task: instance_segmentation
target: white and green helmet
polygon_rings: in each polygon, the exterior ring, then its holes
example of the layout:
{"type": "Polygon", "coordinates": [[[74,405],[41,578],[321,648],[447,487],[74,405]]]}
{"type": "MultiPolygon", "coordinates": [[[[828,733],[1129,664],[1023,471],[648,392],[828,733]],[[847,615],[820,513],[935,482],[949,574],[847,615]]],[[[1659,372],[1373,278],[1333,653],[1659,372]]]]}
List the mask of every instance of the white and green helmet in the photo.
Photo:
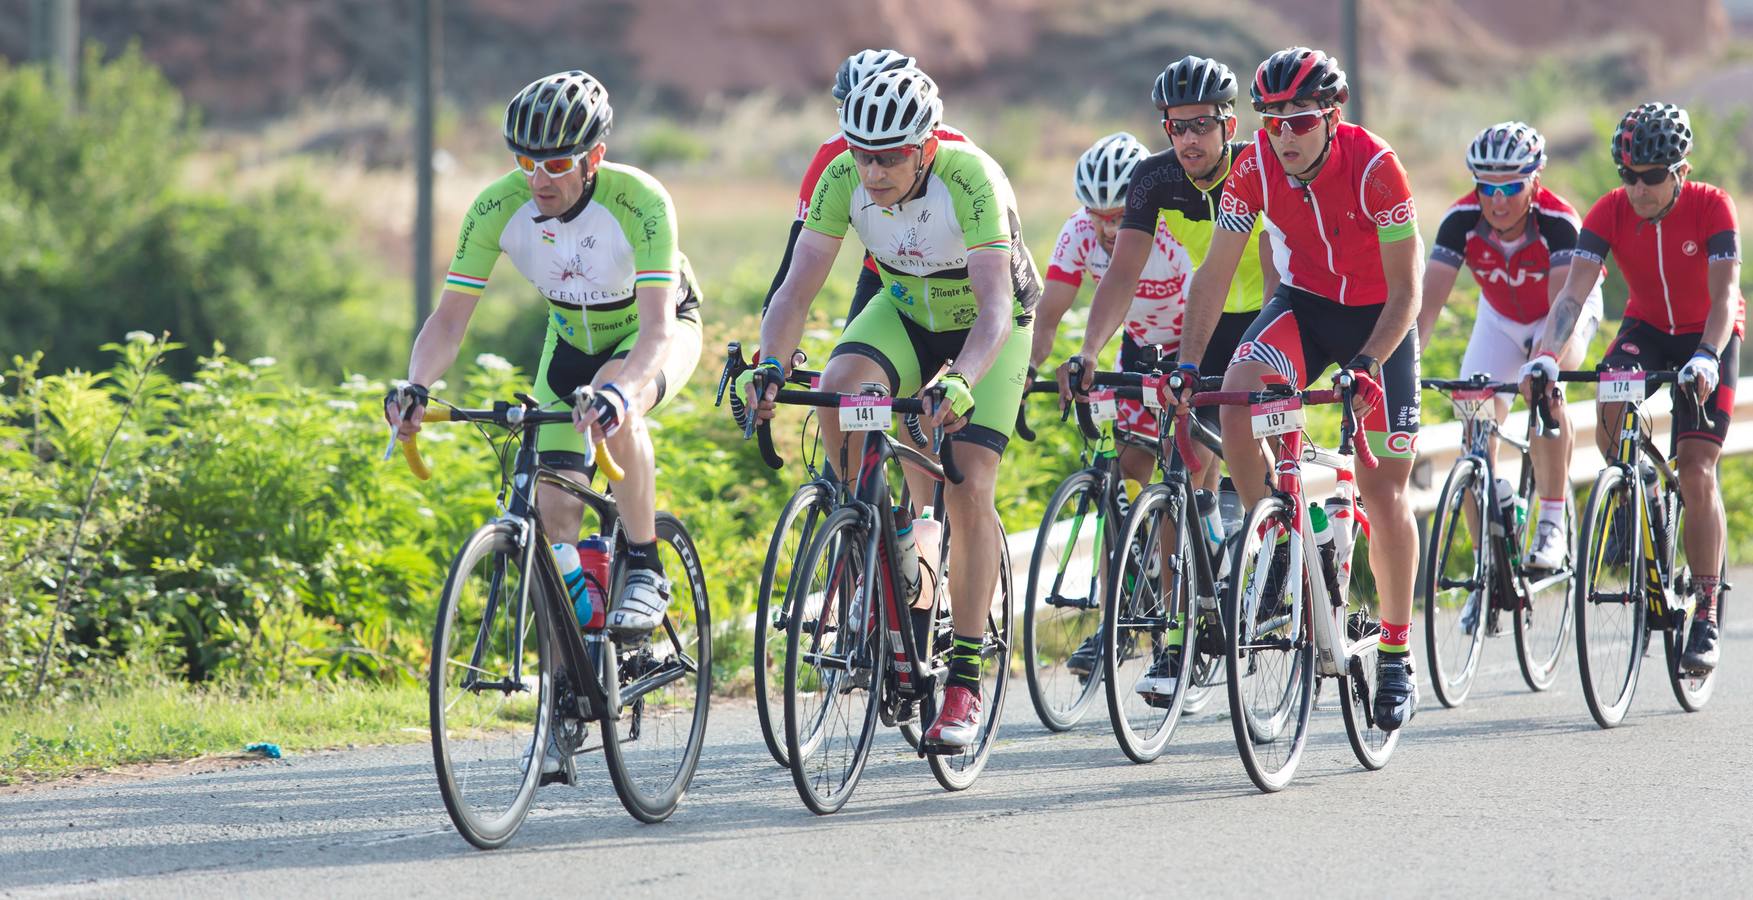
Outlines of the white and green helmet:
{"type": "Polygon", "coordinates": [[[841,106],[839,117],[842,132],[849,145],[856,149],[880,151],[922,144],[942,122],[942,103],[935,83],[917,68],[902,68],[878,72],[855,84],[841,106]]]}
{"type": "Polygon", "coordinates": [[[575,155],[592,149],[606,137],[612,125],[612,112],[606,89],[595,77],[581,70],[570,70],[538,79],[521,90],[507,106],[504,127],[504,139],[512,152],[538,158],[575,155]]]}
{"type": "Polygon", "coordinates": [[[1138,138],[1127,132],[1118,132],[1101,138],[1081,155],[1077,163],[1074,182],[1074,192],[1078,202],[1092,209],[1112,209],[1125,204],[1131,176],[1138,163],[1149,155],[1147,149],[1138,138]]]}

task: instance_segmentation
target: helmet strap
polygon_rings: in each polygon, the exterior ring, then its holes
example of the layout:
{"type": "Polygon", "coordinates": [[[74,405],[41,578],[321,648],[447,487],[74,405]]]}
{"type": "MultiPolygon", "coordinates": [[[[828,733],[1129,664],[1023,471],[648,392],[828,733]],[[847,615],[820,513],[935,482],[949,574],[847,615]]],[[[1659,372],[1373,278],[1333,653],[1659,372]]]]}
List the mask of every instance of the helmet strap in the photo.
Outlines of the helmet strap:
{"type": "Polygon", "coordinates": [[[1333,142],[1336,136],[1336,129],[1333,122],[1329,121],[1325,124],[1326,132],[1326,140],[1321,153],[1314,162],[1300,172],[1292,175],[1306,185],[1314,180],[1320,169],[1329,158],[1333,142]]]}

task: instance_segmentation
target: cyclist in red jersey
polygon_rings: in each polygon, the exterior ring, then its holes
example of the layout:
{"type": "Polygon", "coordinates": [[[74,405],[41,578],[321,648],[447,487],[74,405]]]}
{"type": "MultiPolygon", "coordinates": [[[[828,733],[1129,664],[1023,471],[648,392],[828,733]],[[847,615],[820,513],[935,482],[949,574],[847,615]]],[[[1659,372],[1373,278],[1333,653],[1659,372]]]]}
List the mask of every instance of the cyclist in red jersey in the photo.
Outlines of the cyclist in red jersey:
{"type": "MultiPolygon", "coordinates": [[[[1417,321],[1422,350],[1427,348],[1436,318],[1449,298],[1462,265],[1470,269],[1481,292],[1474,326],[1457,374],[1462,377],[1482,373],[1497,381],[1516,381],[1546,326],[1551,303],[1565,283],[1581,223],[1574,207],[1542,184],[1539,175],[1546,162],[1543,137],[1529,124],[1511,121],[1484,128],[1468,147],[1467,165],[1475,180],[1474,188],[1455,202],[1442,219],[1423,279],[1423,307],[1417,321]]],[[[1529,565],[1552,571],[1563,565],[1569,553],[1569,529],[1566,523],[1569,465],[1575,442],[1562,403],[1552,405],[1559,430],[1532,443],[1531,453],[1539,501],[1529,565]]],[[[1560,368],[1580,367],[1603,314],[1599,280],[1585,298],[1578,324],[1559,356],[1560,368]]],[[[1477,591],[1462,616],[1462,626],[1469,634],[1479,619],[1477,591]]],[[[1509,398],[1499,395],[1495,413],[1500,422],[1509,414],[1509,398]]]]}
{"type": "MultiPolygon", "coordinates": [[[[1725,514],[1717,484],[1717,465],[1731,416],[1745,311],[1738,290],[1740,262],[1737,216],[1731,196],[1715,186],[1688,180],[1693,137],[1687,111],[1668,103],[1646,103],[1626,113],[1613,134],[1611,151],[1623,184],[1598,200],[1584,219],[1567,282],[1555,302],[1539,353],[1526,367],[1555,371],[1554,350],[1568,342],[1589,286],[1599,278],[1608,254],[1614,257],[1630,291],[1622,328],[1602,361],[1608,368],[1680,369],[1682,379],[1703,401],[1706,417],[1684,403],[1673,414],[1674,451],[1684,506],[1684,545],[1692,567],[1698,600],[1681,665],[1700,674],[1714,669],[1718,659],[1717,593],[1724,556],[1725,514]]],[[[1602,404],[1596,438],[1603,455],[1610,457],[1623,413],[1622,404],[1602,404]]]]}
{"type": "MultiPolygon", "coordinates": [[[[764,314],[790,270],[793,252],[818,183],[826,167],[849,148],[844,135],[838,131],[820,145],[806,170],[798,194],[797,216],[791,227],[782,259],[761,309],[764,314]]],[[[915,67],[915,59],[892,49],[866,49],[847,57],[837,70],[831,93],[838,108],[854,87],[866,77],[884,71],[915,67]]],[[[874,259],[866,252],[846,317],[848,325],[883,285],[874,259]]],[[[942,141],[967,141],[966,136],[956,128],[941,124],[933,133],[942,141]]]]}
{"type": "MultiPolygon", "coordinates": [[[[1258,390],[1273,375],[1305,388],[1335,362],[1356,375],[1366,440],[1380,459],[1380,467],[1357,471],[1358,486],[1371,517],[1370,565],[1380,594],[1381,634],[1374,713],[1378,726],[1392,732],[1411,718],[1418,699],[1408,647],[1416,560],[1417,532],[1407,494],[1418,425],[1418,350],[1414,322],[1420,303],[1420,247],[1408,179],[1393,150],[1377,136],[1341,119],[1340,108],[1349,95],[1345,74],[1328,54],[1300,46],[1276,52],[1259,66],[1250,93],[1265,125],[1254,144],[1240,153],[1225,186],[1216,229],[1205,263],[1195,272],[1187,303],[1179,368],[1196,373],[1255,218],[1265,213],[1281,284],[1241,341],[1226,374],[1226,390],[1258,390]]],[[[1268,493],[1268,466],[1244,408],[1224,407],[1221,418],[1226,462],[1245,503],[1256,503],[1268,493]]]]}

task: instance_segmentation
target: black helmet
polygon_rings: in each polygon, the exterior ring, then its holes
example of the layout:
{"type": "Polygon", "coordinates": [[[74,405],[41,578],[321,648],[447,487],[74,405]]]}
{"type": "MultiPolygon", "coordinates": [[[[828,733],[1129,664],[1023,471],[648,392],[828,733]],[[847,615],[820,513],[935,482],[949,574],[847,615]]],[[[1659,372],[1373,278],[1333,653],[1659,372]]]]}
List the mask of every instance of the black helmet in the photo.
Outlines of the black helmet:
{"type": "Polygon", "coordinates": [[[1333,58],[1321,51],[1303,47],[1294,47],[1275,52],[1258,67],[1251,91],[1252,104],[1256,112],[1263,112],[1268,105],[1308,100],[1321,105],[1342,104],[1350,97],[1346,77],[1333,58]]]}
{"type": "Polygon", "coordinates": [[[512,152],[535,157],[553,157],[577,154],[592,149],[608,135],[612,124],[612,111],[605,88],[596,78],[580,70],[570,70],[539,79],[523,88],[507,106],[504,127],[504,139],[512,152]]]}
{"type": "Polygon", "coordinates": [[[1621,120],[1613,135],[1611,148],[1614,161],[1618,166],[1646,165],[1650,164],[1672,166],[1683,160],[1692,149],[1693,137],[1688,112],[1673,104],[1649,101],[1629,111],[1621,120]]]}
{"type": "Polygon", "coordinates": [[[1171,107],[1207,103],[1222,106],[1232,105],[1238,94],[1236,79],[1228,67],[1213,59],[1189,55],[1166,67],[1156,79],[1152,89],[1152,99],[1157,108],[1164,111],[1171,107]]]}
{"type": "Polygon", "coordinates": [[[914,58],[891,49],[866,49],[850,56],[842,62],[837,71],[831,93],[836,102],[843,102],[855,86],[865,78],[879,72],[916,66],[914,58]]]}

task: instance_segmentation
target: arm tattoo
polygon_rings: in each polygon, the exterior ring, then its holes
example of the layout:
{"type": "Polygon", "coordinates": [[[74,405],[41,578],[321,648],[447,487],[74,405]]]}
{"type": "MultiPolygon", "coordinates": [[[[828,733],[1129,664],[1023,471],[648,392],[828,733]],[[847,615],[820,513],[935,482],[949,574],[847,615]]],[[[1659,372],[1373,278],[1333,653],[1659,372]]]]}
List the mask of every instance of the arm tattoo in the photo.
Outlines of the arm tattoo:
{"type": "Polygon", "coordinates": [[[1569,296],[1561,296],[1551,309],[1550,316],[1548,349],[1558,354],[1569,343],[1582,309],[1582,303],[1569,296]]]}

